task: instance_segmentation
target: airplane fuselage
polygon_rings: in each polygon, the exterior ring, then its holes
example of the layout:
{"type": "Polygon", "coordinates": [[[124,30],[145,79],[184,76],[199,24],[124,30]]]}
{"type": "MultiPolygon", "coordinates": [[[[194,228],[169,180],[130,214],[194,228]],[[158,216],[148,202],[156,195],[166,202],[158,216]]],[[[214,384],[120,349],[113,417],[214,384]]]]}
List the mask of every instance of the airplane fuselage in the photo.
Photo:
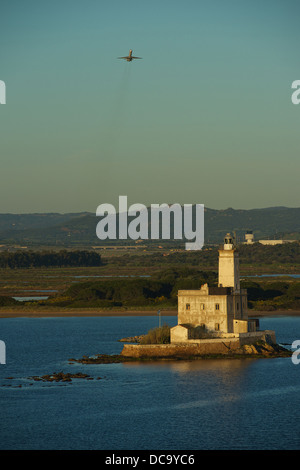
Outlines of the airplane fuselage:
{"type": "Polygon", "coordinates": [[[132,61],[132,52],[134,51],[130,50],[129,52],[129,56],[125,59],[128,61],[132,61]]]}
{"type": "Polygon", "coordinates": [[[119,59],[123,59],[129,62],[130,62],[134,59],[141,59],[140,57],[136,57],[132,55],[132,52],[134,51],[130,50],[129,51],[129,55],[124,57],[119,57],[119,59]]]}

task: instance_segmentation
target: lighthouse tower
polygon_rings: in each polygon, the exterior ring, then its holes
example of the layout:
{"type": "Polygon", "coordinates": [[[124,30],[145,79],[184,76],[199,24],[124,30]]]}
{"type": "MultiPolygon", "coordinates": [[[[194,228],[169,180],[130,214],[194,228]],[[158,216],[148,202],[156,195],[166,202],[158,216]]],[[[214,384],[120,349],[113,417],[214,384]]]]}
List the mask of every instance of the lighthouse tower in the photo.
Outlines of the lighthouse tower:
{"type": "Polygon", "coordinates": [[[213,337],[232,338],[247,338],[252,335],[255,340],[267,333],[272,335],[272,341],[276,343],[275,332],[258,332],[259,324],[257,319],[248,319],[247,300],[247,289],[240,288],[239,267],[239,258],[237,249],[235,245],[233,237],[228,232],[224,238],[224,244],[219,250],[219,274],[218,287],[203,284],[200,289],[178,290],[178,325],[171,329],[171,343],[193,342],[202,341],[200,333],[196,333],[200,329],[213,337]]]}
{"type": "Polygon", "coordinates": [[[234,245],[233,237],[228,232],[224,239],[224,243],[223,247],[219,251],[219,270],[218,287],[232,287],[235,293],[241,292],[240,291],[239,262],[238,254],[234,245]]]}

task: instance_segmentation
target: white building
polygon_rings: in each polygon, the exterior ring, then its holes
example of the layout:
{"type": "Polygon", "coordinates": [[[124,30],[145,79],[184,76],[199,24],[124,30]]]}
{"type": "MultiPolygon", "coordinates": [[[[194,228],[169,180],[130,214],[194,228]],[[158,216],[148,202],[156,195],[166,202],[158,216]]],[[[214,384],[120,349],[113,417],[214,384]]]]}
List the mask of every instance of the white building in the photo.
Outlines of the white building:
{"type": "Polygon", "coordinates": [[[245,235],[245,243],[248,244],[253,244],[254,242],[254,236],[252,231],[247,231],[245,235]]]}
{"type": "Polygon", "coordinates": [[[282,239],[278,240],[272,239],[270,240],[259,240],[259,243],[265,245],[276,245],[290,243],[296,242],[298,240],[284,240],[282,239]]]}
{"type": "MultiPolygon", "coordinates": [[[[231,235],[227,234],[224,240],[224,245],[219,250],[219,262],[218,287],[210,287],[206,284],[202,285],[200,289],[194,290],[178,290],[178,325],[171,329],[171,343],[194,341],[198,338],[200,339],[204,333],[219,338],[224,338],[257,335],[258,324],[258,320],[254,319],[248,319],[247,296],[247,289],[240,289],[239,263],[239,259],[237,250],[233,243],[231,235]]],[[[276,342],[274,333],[273,340],[276,342]]]]}

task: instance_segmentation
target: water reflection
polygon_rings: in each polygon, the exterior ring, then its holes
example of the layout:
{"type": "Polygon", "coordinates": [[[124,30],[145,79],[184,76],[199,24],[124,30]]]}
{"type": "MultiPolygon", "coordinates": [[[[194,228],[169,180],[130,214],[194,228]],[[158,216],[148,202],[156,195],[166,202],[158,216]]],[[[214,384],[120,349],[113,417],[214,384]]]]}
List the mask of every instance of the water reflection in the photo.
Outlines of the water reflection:
{"type": "Polygon", "coordinates": [[[253,364],[258,360],[254,359],[203,359],[189,361],[181,360],[144,362],[128,363],[124,363],[123,366],[131,369],[135,367],[137,371],[141,369],[146,374],[163,373],[174,378],[174,384],[178,388],[178,392],[181,397],[184,397],[187,389],[196,387],[199,393],[201,389],[206,395],[207,389],[203,390],[203,383],[214,387],[214,393],[231,395],[236,393],[237,391],[244,392],[244,388],[245,380],[249,374],[249,370],[253,364]]]}
{"type": "Polygon", "coordinates": [[[251,362],[255,361],[255,359],[221,359],[217,360],[211,359],[207,359],[209,360],[197,361],[175,362],[172,365],[172,369],[184,373],[194,371],[217,372],[223,372],[230,371],[231,373],[241,371],[248,367],[251,362]]]}
{"type": "MultiPolygon", "coordinates": [[[[134,402],[120,413],[124,415],[136,415],[150,413],[164,413],[172,411],[197,413],[197,409],[202,417],[209,416],[211,412],[220,413],[221,418],[232,420],[232,416],[237,416],[238,410],[249,410],[268,399],[275,400],[285,396],[293,396],[300,392],[300,384],[266,384],[261,374],[261,367],[270,373],[269,364],[273,366],[276,362],[265,359],[254,359],[215,359],[184,361],[168,361],[140,363],[125,363],[121,365],[126,369],[130,369],[130,372],[137,371],[139,377],[143,377],[145,382],[151,390],[151,400],[145,401],[139,406],[134,402]],[[164,382],[164,390],[158,385],[164,382]],[[151,385],[148,384],[151,377],[151,385]],[[204,409],[206,414],[202,415],[204,409]]],[[[283,363],[280,359],[277,363],[282,367],[283,363]]]]}
{"type": "Polygon", "coordinates": [[[47,300],[48,298],[48,296],[17,296],[12,298],[14,299],[21,302],[28,301],[32,301],[47,300]]]}
{"type": "Polygon", "coordinates": [[[216,359],[182,360],[168,360],[140,362],[133,362],[123,363],[124,367],[132,368],[133,367],[164,368],[181,373],[196,372],[216,372],[214,373],[223,372],[241,372],[248,368],[251,364],[258,359],[246,358],[244,359],[216,359]]]}

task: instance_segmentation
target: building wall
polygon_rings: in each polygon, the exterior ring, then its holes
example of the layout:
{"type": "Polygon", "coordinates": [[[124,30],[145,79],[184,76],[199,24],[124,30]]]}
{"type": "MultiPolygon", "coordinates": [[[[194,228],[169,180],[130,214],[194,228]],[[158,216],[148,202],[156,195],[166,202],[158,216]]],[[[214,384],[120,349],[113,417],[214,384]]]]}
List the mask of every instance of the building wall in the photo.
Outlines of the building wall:
{"type": "Polygon", "coordinates": [[[222,291],[222,289],[216,288],[209,288],[206,284],[198,290],[184,290],[178,291],[178,325],[190,325],[194,327],[201,326],[205,326],[205,330],[219,331],[227,333],[234,332],[234,320],[248,320],[247,305],[247,291],[243,288],[239,293],[224,295],[214,295],[213,291],[222,291]]]}
{"type": "Polygon", "coordinates": [[[227,325],[228,332],[234,332],[234,320],[248,320],[247,297],[247,291],[243,288],[240,293],[236,293],[229,296],[227,296],[227,325]]]}
{"type": "MultiPolygon", "coordinates": [[[[222,331],[215,333],[214,340],[218,338],[240,338],[241,334],[248,337],[248,333],[252,334],[249,336],[253,336],[252,333],[258,334],[262,334],[264,332],[257,332],[256,324],[256,320],[236,320],[236,318],[233,322],[233,331],[226,333],[222,331]]],[[[202,341],[205,339],[201,339],[194,334],[195,330],[193,330],[193,327],[189,327],[186,325],[177,325],[170,329],[170,343],[189,343],[202,341]]]]}
{"type": "Polygon", "coordinates": [[[173,343],[178,343],[187,342],[189,338],[189,329],[186,327],[182,325],[176,325],[176,326],[170,329],[170,342],[173,343]]]}
{"type": "Polygon", "coordinates": [[[178,357],[212,354],[230,354],[235,352],[239,353],[240,352],[244,353],[240,348],[244,345],[248,345],[255,344],[258,340],[275,343],[276,344],[275,332],[267,330],[260,332],[243,334],[238,337],[216,339],[196,340],[189,340],[181,344],[172,343],[172,344],[143,345],[129,344],[124,345],[122,352],[123,356],[139,358],[140,357],[165,357],[169,356],[178,357]]]}
{"type": "Polygon", "coordinates": [[[236,318],[233,322],[233,329],[234,333],[247,333],[248,331],[248,321],[244,320],[236,320],[236,318]]]}
{"type": "Polygon", "coordinates": [[[220,249],[219,252],[219,286],[228,287],[234,287],[235,291],[240,289],[239,262],[238,253],[234,250],[224,250],[220,249]]]}
{"type": "Polygon", "coordinates": [[[178,324],[188,324],[196,327],[204,325],[207,330],[220,331],[228,332],[227,309],[227,295],[210,295],[204,285],[200,290],[190,290],[178,291],[178,324]]]}
{"type": "Polygon", "coordinates": [[[259,243],[265,245],[274,245],[290,243],[296,242],[298,240],[259,240],[259,243]]]}

